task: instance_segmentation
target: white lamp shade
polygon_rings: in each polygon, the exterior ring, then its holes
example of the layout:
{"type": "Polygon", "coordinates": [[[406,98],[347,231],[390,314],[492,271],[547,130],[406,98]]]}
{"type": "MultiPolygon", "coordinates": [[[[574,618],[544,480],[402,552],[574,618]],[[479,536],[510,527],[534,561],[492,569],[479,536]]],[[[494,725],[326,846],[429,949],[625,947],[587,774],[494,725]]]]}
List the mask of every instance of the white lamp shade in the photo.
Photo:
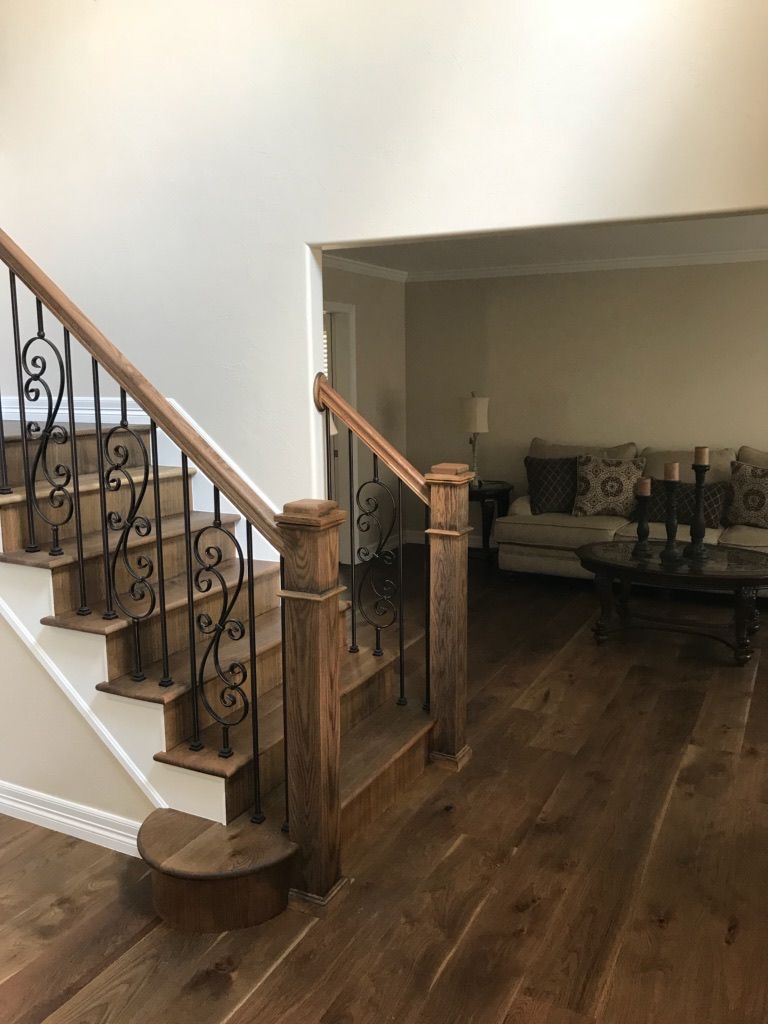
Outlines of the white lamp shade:
{"type": "Polygon", "coordinates": [[[474,396],[463,400],[464,416],[464,429],[469,433],[487,433],[489,429],[488,424],[488,418],[489,398],[485,397],[476,397],[474,396]]]}

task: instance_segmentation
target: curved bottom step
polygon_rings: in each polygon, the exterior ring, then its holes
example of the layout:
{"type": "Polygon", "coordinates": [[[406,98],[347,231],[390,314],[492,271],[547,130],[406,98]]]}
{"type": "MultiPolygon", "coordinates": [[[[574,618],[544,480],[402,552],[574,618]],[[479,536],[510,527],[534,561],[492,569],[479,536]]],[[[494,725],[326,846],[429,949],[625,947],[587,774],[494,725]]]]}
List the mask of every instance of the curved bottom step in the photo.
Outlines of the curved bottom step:
{"type": "Polygon", "coordinates": [[[269,821],[256,826],[246,813],[226,826],[206,819],[171,809],[159,809],[150,814],[141,827],[138,837],[138,852],[151,869],[155,910],[170,927],[189,932],[225,931],[259,924],[281,913],[286,907],[292,880],[293,862],[299,848],[269,821]]]}

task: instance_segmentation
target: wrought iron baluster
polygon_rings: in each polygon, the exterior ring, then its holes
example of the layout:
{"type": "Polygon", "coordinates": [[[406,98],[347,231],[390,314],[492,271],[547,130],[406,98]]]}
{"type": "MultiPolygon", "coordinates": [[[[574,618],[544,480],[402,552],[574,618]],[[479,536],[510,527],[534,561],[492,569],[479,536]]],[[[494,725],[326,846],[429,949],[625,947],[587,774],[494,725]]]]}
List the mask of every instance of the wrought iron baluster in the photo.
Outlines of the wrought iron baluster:
{"type": "Polygon", "coordinates": [[[249,675],[243,662],[233,658],[226,667],[222,662],[220,645],[224,636],[235,642],[245,637],[245,625],[233,615],[242,587],[244,576],[244,562],[242,549],[236,537],[223,528],[221,521],[219,491],[214,486],[214,514],[212,523],[198,531],[193,539],[193,550],[196,566],[194,574],[195,589],[203,595],[212,592],[214,584],[218,584],[221,600],[216,620],[207,610],[196,615],[197,626],[202,636],[202,652],[199,663],[197,691],[201,701],[211,718],[221,726],[222,734],[219,757],[227,758],[233,755],[230,739],[230,730],[244,721],[248,714],[250,703],[244,687],[249,675]],[[210,702],[206,689],[206,672],[209,660],[222,687],[218,696],[218,702],[224,710],[224,715],[210,702]],[[229,583],[222,569],[224,554],[222,542],[232,545],[237,563],[237,574],[234,584],[229,583]]]}
{"type": "Polygon", "coordinates": [[[200,750],[203,746],[200,736],[199,706],[196,647],[196,632],[194,602],[193,566],[188,457],[182,451],[181,456],[183,495],[183,509],[186,561],[186,579],[188,622],[188,635],[190,686],[192,705],[192,737],[189,744],[190,750],[200,750]]]}
{"type": "Polygon", "coordinates": [[[132,560],[130,554],[130,541],[132,536],[142,539],[149,537],[153,531],[151,521],[142,508],[149,482],[150,466],[146,445],[140,435],[130,427],[127,412],[127,396],[125,390],[120,388],[120,422],[108,431],[104,439],[104,458],[107,466],[104,481],[106,491],[117,493],[124,487],[128,490],[128,509],[124,514],[114,510],[107,512],[107,527],[119,535],[111,559],[111,574],[114,603],[132,624],[134,662],[131,677],[136,681],[143,681],[146,677],[143,670],[141,640],[141,624],[153,615],[157,602],[155,589],[151,581],[154,571],[154,562],[147,552],[138,554],[132,560]],[[117,586],[117,571],[119,563],[130,580],[126,594],[119,593],[117,586]],[[128,465],[131,457],[130,440],[137,446],[140,464],[134,468],[128,465]]]}
{"type": "Polygon", "coordinates": [[[157,575],[160,619],[161,641],[162,675],[158,685],[165,687],[172,685],[173,681],[170,673],[169,660],[167,618],[163,540],[161,497],[161,491],[159,483],[159,465],[157,435],[157,428],[155,422],[151,419],[150,424],[151,456],[152,463],[156,541],[157,575]]]}
{"type": "Polygon", "coordinates": [[[27,531],[27,542],[25,550],[30,553],[39,551],[40,547],[37,543],[33,499],[33,483],[30,470],[29,447],[26,426],[26,414],[22,364],[22,356],[16,278],[14,272],[10,270],[10,290],[17,390],[19,406],[19,425],[26,503],[27,531]]]}
{"type": "Polygon", "coordinates": [[[102,542],[102,555],[105,597],[105,610],[102,617],[110,621],[118,617],[113,605],[113,591],[109,544],[108,514],[106,485],[104,442],[101,411],[99,372],[98,363],[94,357],[92,361],[92,373],[97,451],[97,464],[99,488],[100,514],[102,542]]]}
{"type": "Polygon", "coordinates": [[[362,618],[374,628],[375,637],[374,656],[383,656],[382,633],[399,620],[395,600],[397,585],[389,571],[396,560],[396,555],[388,546],[395,525],[396,515],[396,503],[392,491],[380,478],[378,456],[373,453],[373,474],[371,479],[364,482],[358,487],[355,502],[357,513],[355,518],[359,538],[370,535],[370,542],[359,544],[355,553],[363,565],[355,598],[358,611],[362,618]]]}
{"type": "Polygon", "coordinates": [[[91,614],[91,610],[88,604],[83,543],[82,516],[80,493],[79,467],[72,372],[70,333],[65,327],[63,330],[66,386],[68,414],[74,512],[80,604],[76,614],[83,616],[91,614]]]}
{"type": "Polygon", "coordinates": [[[2,403],[1,388],[0,389],[0,494],[8,494],[12,493],[12,489],[8,482],[8,475],[6,444],[4,418],[2,403]]]}
{"type": "Polygon", "coordinates": [[[260,824],[266,819],[262,809],[260,769],[260,753],[258,699],[258,688],[255,613],[255,583],[254,578],[252,524],[246,521],[246,547],[247,569],[249,652],[251,680],[251,731],[253,758],[252,769],[254,792],[254,807],[251,821],[260,824]]]}
{"type": "Polygon", "coordinates": [[[280,587],[281,591],[280,604],[281,638],[282,699],[283,736],[284,786],[285,819],[280,829],[285,833],[289,832],[290,814],[288,779],[288,735],[287,700],[288,682],[286,668],[287,662],[285,644],[286,640],[285,617],[285,603],[282,593],[285,589],[285,560],[281,554],[280,559],[280,587]]]}
{"type": "Polygon", "coordinates": [[[351,602],[350,613],[351,635],[351,641],[348,649],[350,653],[359,653],[359,648],[357,641],[356,570],[355,517],[354,513],[355,503],[354,458],[354,434],[348,427],[348,473],[349,519],[350,588],[351,602]]]}
{"type": "Polygon", "coordinates": [[[424,567],[425,589],[425,696],[423,707],[425,712],[430,712],[431,690],[430,668],[431,652],[430,628],[431,618],[431,573],[430,546],[431,510],[429,506],[425,506],[424,535],[424,567]]]}
{"type": "Polygon", "coordinates": [[[407,704],[406,689],[405,646],[405,624],[403,559],[404,555],[403,512],[403,487],[402,482],[398,477],[397,486],[397,516],[398,550],[397,562],[398,574],[397,584],[398,590],[398,618],[399,662],[399,693],[397,704],[402,706],[407,704]]]}

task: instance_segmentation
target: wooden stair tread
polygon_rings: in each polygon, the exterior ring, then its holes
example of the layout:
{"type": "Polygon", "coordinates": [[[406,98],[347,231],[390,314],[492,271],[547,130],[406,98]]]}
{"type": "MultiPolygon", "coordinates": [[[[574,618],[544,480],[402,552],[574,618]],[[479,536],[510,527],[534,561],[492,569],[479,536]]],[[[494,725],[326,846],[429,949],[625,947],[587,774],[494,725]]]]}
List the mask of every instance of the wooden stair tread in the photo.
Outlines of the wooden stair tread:
{"type": "MultiPolygon", "coordinates": [[[[189,651],[183,650],[169,655],[169,670],[173,683],[168,686],[159,686],[163,673],[162,661],[154,662],[144,668],[146,678],[140,682],[133,679],[129,673],[115,679],[97,684],[98,690],[123,697],[168,705],[183,697],[190,690],[189,675],[189,651]]],[[[275,608],[262,613],[255,620],[256,650],[257,658],[281,643],[281,625],[280,608],[275,608]]],[[[250,643],[247,635],[235,641],[226,636],[222,638],[219,650],[222,664],[247,660],[250,656],[250,643]]],[[[206,665],[207,672],[205,681],[215,678],[215,667],[210,658],[206,665]]]]}
{"type": "MultiPolygon", "coordinates": [[[[93,605],[91,615],[81,617],[75,610],[55,615],[46,616],[41,619],[41,624],[106,636],[132,627],[132,620],[121,616],[119,612],[116,619],[107,620],[102,617],[105,607],[104,601],[93,605]]],[[[166,611],[171,611],[187,605],[187,582],[185,573],[166,580],[165,590],[166,596],[166,611]]],[[[216,567],[228,585],[236,583],[240,570],[240,563],[238,559],[229,559],[222,562],[216,567]]],[[[279,563],[254,560],[254,578],[279,574],[279,563]]],[[[208,592],[202,593],[194,590],[194,603],[204,600],[210,594],[220,589],[215,581],[208,592]]],[[[149,619],[160,615],[160,603],[158,599],[155,609],[149,619]]],[[[121,595],[126,606],[130,606],[131,600],[129,595],[121,595]]]]}
{"type": "Polygon", "coordinates": [[[218,879],[248,875],[292,858],[299,848],[281,831],[279,818],[269,818],[259,825],[251,821],[250,812],[242,815],[226,826],[209,820],[172,809],[158,809],[151,813],[140,828],[137,841],[139,853],[149,866],[166,875],[190,879],[218,879]]]}
{"type": "MultiPolygon", "coordinates": [[[[249,714],[245,720],[230,728],[230,742],[233,752],[231,756],[224,758],[218,755],[223,727],[216,722],[201,730],[200,738],[204,748],[191,751],[188,739],[167,751],[158,752],[153,756],[156,761],[227,779],[232,777],[243,768],[252,762],[251,719],[249,714]]],[[[282,687],[275,687],[258,698],[259,744],[261,755],[283,739],[282,687]]]]}
{"type": "Polygon", "coordinates": [[[414,745],[433,729],[434,721],[414,700],[407,705],[383,704],[341,738],[340,800],[342,808],[349,803],[395,760],[402,751],[414,745]]]}
{"type": "MultiPolygon", "coordinates": [[[[23,549],[7,552],[0,552],[0,562],[24,565],[53,570],[77,563],[77,556],[74,539],[70,537],[67,541],[72,550],[59,556],[51,556],[48,551],[27,552],[23,549]]],[[[101,530],[83,534],[83,551],[85,560],[102,557],[103,547],[101,530]]],[[[182,513],[162,517],[163,540],[169,540],[184,535],[184,517],[182,513]]],[[[144,546],[156,544],[156,519],[150,519],[151,533],[144,538],[132,533],[128,543],[128,549],[132,550],[144,546]]],[[[190,519],[192,531],[196,532],[211,521],[212,513],[196,511],[191,513],[190,519]]],[[[222,514],[221,519],[224,527],[233,527],[241,518],[235,514],[222,514]]],[[[120,538],[120,531],[110,530],[108,535],[110,551],[114,551],[120,538]]]]}
{"type": "MultiPolygon", "coordinates": [[[[98,472],[79,473],[80,491],[81,496],[99,491],[99,481],[100,477],[98,472]]],[[[0,508],[3,508],[26,503],[26,496],[23,489],[7,494],[0,494],[0,508]]],[[[177,479],[183,475],[180,467],[173,466],[169,467],[159,465],[157,474],[159,481],[177,479]]],[[[51,487],[47,482],[42,483],[38,482],[35,489],[35,493],[38,498],[46,499],[50,493],[51,487]]],[[[154,478],[154,473],[151,466],[148,473],[148,482],[152,482],[154,478]]],[[[189,467],[190,478],[195,472],[194,467],[189,467]]],[[[66,489],[71,491],[71,486],[66,489]]]]}

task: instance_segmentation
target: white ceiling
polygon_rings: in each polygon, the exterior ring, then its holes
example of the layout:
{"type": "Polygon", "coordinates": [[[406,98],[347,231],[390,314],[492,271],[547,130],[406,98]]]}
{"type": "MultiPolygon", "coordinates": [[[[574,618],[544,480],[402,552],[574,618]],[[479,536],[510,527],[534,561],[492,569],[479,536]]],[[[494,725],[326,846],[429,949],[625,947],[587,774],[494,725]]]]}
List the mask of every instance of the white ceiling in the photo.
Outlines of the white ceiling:
{"type": "Polygon", "coordinates": [[[768,213],[648,222],[579,225],[470,236],[459,236],[349,248],[335,249],[324,256],[325,264],[405,280],[435,280],[561,272],[629,267],[768,260],[768,213]]]}

